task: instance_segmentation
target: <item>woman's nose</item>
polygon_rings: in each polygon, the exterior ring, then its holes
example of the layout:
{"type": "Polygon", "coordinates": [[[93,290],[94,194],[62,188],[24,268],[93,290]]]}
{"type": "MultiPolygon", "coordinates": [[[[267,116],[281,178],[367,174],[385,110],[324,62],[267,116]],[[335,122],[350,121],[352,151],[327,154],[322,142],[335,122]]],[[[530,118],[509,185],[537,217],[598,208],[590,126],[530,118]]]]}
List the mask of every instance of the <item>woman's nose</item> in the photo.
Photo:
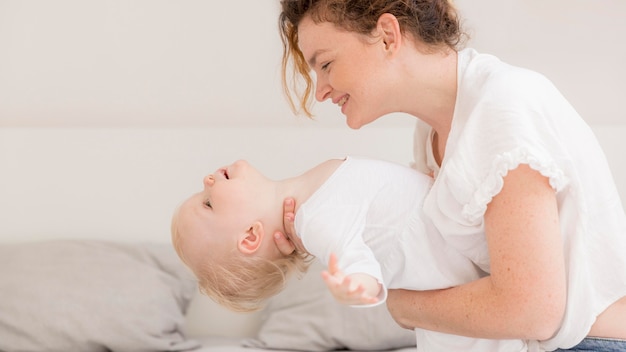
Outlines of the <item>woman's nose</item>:
{"type": "Polygon", "coordinates": [[[214,184],[215,180],[214,176],[211,174],[210,174],[204,177],[203,184],[206,186],[212,186],[214,184]]]}
{"type": "Polygon", "coordinates": [[[332,90],[332,88],[328,82],[324,80],[318,78],[316,83],[316,85],[317,83],[315,96],[317,101],[322,102],[330,97],[330,94],[332,90]]]}

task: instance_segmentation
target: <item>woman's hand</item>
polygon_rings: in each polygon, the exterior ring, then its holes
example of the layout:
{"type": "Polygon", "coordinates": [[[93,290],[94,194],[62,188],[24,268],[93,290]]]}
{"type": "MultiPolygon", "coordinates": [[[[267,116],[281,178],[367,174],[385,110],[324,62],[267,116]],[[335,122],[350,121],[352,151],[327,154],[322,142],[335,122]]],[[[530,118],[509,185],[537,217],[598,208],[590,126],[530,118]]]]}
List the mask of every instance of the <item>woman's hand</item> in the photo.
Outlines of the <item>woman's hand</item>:
{"type": "Polygon", "coordinates": [[[298,251],[305,252],[306,251],[300,239],[296,234],[294,223],[295,215],[295,200],[292,198],[288,198],[284,200],[283,207],[283,224],[285,233],[278,231],[274,233],[274,240],[279,251],[285,255],[289,255],[297,249],[298,251]]]}
{"type": "Polygon", "coordinates": [[[340,303],[347,305],[367,305],[379,302],[377,296],[382,287],[376,279],[366,274],[358,274],[346,275],[339,269],[336,256],[331,254],[327,270],[322,272],[322,276],[329,290],[335,299],[340,303]]]}

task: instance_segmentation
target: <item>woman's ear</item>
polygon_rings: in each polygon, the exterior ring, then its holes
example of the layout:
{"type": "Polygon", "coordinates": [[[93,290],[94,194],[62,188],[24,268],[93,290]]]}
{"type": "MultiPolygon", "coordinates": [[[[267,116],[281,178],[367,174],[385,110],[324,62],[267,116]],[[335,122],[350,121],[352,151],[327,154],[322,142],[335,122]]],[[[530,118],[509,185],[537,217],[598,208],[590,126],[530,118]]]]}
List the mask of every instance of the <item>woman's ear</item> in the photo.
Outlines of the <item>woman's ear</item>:
{"type": "Polygon", "coordinates": [[[249,228],[247,231],[240,235],[237,246],[240,252],[246,254],[252,254],[262,247],[261,246],[264,236],[264,230],[263,225],[260,221],[255,221],[249,228]]]}
{"type": "Polygon", "coordinates": [[[391,53],[395,53],[399,47],[402,43],[402,34],[400,28],[399,22],[395,16],[389,13],[383,13],[379,18],[377,24],[377,29],[382,40],[385,49],[391,53]]]}

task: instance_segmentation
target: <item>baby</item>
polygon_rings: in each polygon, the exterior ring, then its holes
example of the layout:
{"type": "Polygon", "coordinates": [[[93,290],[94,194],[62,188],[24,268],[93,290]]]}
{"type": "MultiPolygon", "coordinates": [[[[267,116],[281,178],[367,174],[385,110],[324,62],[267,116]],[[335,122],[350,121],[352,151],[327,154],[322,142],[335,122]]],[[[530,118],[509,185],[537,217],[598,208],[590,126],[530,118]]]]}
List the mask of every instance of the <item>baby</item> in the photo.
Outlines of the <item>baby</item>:
{"type": "MultiPolygon", "coordinates": [[[[172,239],[178,255],[197,277],[202,291],[217,302],[235,311],[252,311],[260,308],[265,300],[281,291],[290,274],[306,271],[310,258],[316,257],[329,266],[322,276],[333,296],[341,303],[357,306],[369,306],[384,303],[388,288],[423,290],[447,288],[485,276],[473,263],[450,246],[422,212],[422,203],[432,183],[431,178],[408,167],[384,161],[348,157],[325,161],[299,176],[279,181],[270,180],[244,161],[238,161],[205,177],[203,191],[191,196],[177,208],[172,221],[172,239]],[[283,232],[283,198],[294,197],[297,208],[295,214],[295,228],[302,246],[290,255],[284,255],[277,249],[272,235],[277,231],[283,232]]],[[[428,335],[428,343],[452,350],[492,351],[505,350],[523,351],[525,343],[519,340],[489,340],[464,337],[417,329],[417,335],[428,335]]]]}

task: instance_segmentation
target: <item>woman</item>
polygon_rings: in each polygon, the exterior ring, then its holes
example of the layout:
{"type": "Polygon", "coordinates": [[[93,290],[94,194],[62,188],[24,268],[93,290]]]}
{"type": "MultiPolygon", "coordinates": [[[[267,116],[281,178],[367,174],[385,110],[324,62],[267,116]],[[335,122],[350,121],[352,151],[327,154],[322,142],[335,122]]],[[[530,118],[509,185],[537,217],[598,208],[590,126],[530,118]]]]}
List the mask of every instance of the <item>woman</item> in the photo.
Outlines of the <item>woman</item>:
{"type": "MultiPolygon", "coordinates": [[[[349,127],[356,129],[392,112],[402,112],[416,116],[415,147],[415,168],[436,177],[423,208],[450,245],[468,257],[486,273],[481,279],[445,290],[423,291],[395,290],[389,293],[387,306],[400,326],[481,338],[529,340],[530,351],[626,350],[626,217],[606,160],[591,130],[553,85],[540,74],[505,64],[492,56],[460,48],[463,36],[454,6],[447,0],[283,0],[280,26],[284,47],[283,67],[285,82],[289,82],[288,67],[306,83],[301,91],[285,86],[293,108],[309,115],[312,93],[318,101],[330,100],[339,106],[349,127]],[[315,88],[309,71],[315,72],[315,88]]],[[[285,226],[293,232],[293,200],[285,201],[285,226]]],[[[283,252],[290,252],[297,244],[276,233],[276,243],[283,252]]]]}

